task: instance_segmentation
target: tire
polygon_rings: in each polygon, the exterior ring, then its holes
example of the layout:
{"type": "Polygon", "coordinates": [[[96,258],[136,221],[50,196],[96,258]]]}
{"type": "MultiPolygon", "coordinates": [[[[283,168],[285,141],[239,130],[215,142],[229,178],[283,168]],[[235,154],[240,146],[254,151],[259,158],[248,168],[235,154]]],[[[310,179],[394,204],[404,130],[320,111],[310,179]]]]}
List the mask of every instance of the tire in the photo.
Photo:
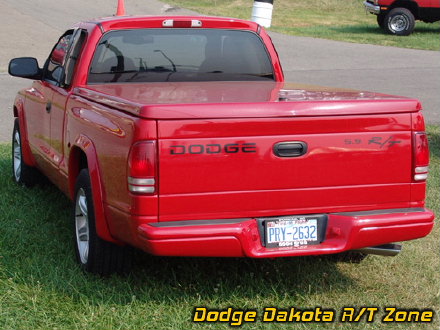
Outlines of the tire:
{"type": "Polygon", "coordinates": [[[92,195],[91,183],[88,169],[82,169],[79,174],[76,182],[74,203],[73,210],[73,218],[74,240],[76,258],[82,270],[102,276],[107,276],[114,273],[123,274],[130,271],[132,258],[132,252],[131,248],[117,245],[101,239],[97,234],[95,223],[95,216],[92,195]]]}
{"type": "Polygon", "coordinates": [[[12,172],[13,180],[17,183],[29,187],[33,186],[38,182],[42,175],[34,168],[25,164],[23,158],[22,145],[22,141],[18,118],[16,118],[14,124],[13,132],[12,137],[12,172]]]}
{"type": "Polygon", "coordinates": [[[382,13],[377,15],[377,22],[380,28],[383,29],[385,28],[385,22],[386,14],[382,13]]]}
{"type": "Polygon", "coordinates": [[[408,9],[404,8],[394,8],[386,15],[384,28],[388,33],[400,36],[406,36],[410,34],[414,31],[415,23],[415,18],[413,14],[408,9]]]}

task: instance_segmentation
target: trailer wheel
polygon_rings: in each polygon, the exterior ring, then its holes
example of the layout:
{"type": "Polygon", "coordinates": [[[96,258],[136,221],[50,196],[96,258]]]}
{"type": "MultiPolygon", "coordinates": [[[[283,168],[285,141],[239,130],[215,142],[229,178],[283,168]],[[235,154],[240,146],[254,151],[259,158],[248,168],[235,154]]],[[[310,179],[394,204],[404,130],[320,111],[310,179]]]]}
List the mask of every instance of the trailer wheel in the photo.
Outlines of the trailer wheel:
{"type": "Polygon", "coordinates": [[[81,267],[84,271],[103,276],[107,276],[114,273],[122,274],[128,272],[131,267],[132,253],[131,248],[117,245],[103,240],[97,235],[90,177],[88,169],[82,169],[76,181],[73,214],[74,239],[76,258],[81,267]]]}
{"type": "Polygon", "coordinates": [[[414,29],[415,25],[415,18],[411,11],[405,8],[393,8],[387,15],[385,19],[385,29],[388,33],[400,36],[406,36],[412,33],[414,29]]]}

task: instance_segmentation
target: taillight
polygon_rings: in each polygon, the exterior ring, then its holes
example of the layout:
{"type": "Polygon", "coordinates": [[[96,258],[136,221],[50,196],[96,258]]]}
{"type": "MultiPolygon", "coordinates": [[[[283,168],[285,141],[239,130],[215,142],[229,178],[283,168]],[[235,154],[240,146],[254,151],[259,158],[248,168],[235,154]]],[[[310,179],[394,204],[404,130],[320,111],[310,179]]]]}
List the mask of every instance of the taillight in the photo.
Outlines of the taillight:
{"type": "Polygon", "coordinates": [[[128,163],[128,187],[130,192],[140,194],[154,194],[156,191],[156,141],[142,141],[134,144],[130,151],[128,163]]]}
{"type": "Polygon", "coordinates": [[[427,179],[429,168],[428,169],[429,161],[429,148],[428,139],[426,133],[422,132],[415,132],[414,135],[414,167],[413,165],[414,170],[413,177],[415,181],[422,181],[427,179]]]}

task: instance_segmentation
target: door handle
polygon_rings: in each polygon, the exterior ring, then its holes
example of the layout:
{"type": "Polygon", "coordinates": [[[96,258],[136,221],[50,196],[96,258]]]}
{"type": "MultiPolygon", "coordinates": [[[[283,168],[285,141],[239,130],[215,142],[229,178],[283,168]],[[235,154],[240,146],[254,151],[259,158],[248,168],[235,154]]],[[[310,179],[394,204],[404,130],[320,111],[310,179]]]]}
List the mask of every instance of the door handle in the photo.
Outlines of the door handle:
{"type": "Polygon", "coordinates": [[[46,112],[49,113],[51,112],[52,102],[50,101],[49,100],[46,104],[46,112]]]}
{"type": "Polygon", "coordinates": [[[274,154],[279,157],[298,157],[303,155],[307,153],[308,148],[306,143],[301,141],[294,141],[290,142],[281,142],[274,145],[273,150],[274,154]]]}

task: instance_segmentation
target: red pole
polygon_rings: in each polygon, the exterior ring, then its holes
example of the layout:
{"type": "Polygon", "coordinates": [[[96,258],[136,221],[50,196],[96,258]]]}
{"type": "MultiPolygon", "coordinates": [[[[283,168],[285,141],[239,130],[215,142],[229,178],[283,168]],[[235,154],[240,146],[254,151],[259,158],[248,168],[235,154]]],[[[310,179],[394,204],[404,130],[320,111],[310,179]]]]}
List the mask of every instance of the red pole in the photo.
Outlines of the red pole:
{"type": "Polygon", "coordinates": [[[118,0],[118,4],[116,16],[124,16],[126,15],[125,10],[125,5],[124,0],[118,0]]]}

